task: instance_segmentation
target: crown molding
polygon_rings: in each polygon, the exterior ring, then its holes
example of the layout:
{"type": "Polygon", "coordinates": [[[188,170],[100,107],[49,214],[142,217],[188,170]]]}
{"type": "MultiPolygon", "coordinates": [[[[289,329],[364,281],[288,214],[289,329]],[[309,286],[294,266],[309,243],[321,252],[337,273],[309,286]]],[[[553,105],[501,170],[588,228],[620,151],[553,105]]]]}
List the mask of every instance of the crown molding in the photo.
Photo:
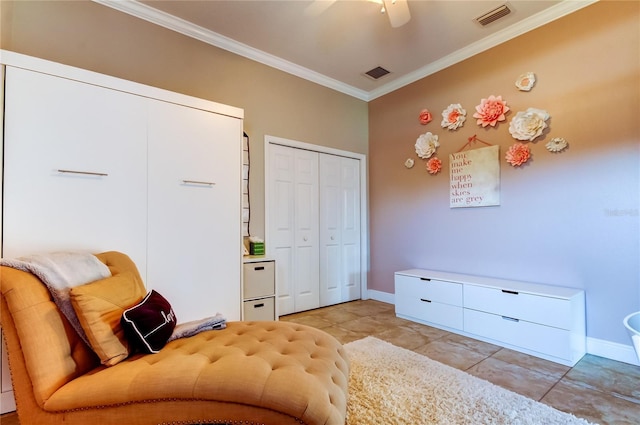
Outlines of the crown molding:
{"type": "Polygon", "coordinates": [[[368,92],[348,85],[319,73],[257,49],[174,16],[133,0],[91,0],[94,2],[147,21],[233,53],[321,85],[362,100],[368,100],[368,92]]]}
{"type": "Polygon", "coordinates": [[[94,2],[128,14],[244,57],[359,99],[365,101],[373,100],[471,57],[525,33],[597,2],[599,0],[564,0],[554,6],[469,45],[464,48],[431,63],[419,69],[368,92],[354,87],[304,67],[236,41],[232,39],[141,3],[135,0],[91,0],[94,2]]]}
{"type": "Polygon", "coordinates": [[[597,2],[598,0],[565,0],[553,6],[530,17],[454,52],[419,69],[403,76],[369,92],[369,100],[375,99],[428,76],[485,51],[521,35],[597,2]]]}

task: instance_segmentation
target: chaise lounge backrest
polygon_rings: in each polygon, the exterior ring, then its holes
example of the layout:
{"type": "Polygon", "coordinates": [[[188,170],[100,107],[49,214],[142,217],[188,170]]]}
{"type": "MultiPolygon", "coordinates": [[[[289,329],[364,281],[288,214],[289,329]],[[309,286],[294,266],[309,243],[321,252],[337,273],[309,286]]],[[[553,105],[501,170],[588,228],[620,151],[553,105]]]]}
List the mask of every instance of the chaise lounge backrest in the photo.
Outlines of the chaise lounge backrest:
{"type": "MultiPolygon", "coordinates": [[[[58,308],[46,287],[33,274],[7,267],[0,267],[0,292],[2,328],[10,355],[12,379],[17,403],[29,404],[34,403],[41,408],[49,397],[63,385],[95,368],[100,365],[100,361],[91,348],[84,343],[58,308]],[[18,358],[22,358],[25,362],[14,362],[18,358]]],[[[95,255],[107,265],[113,275],[129,271],[140,279],[137,267],[127,255],[117,252],[108,252],[95,255]]]]}

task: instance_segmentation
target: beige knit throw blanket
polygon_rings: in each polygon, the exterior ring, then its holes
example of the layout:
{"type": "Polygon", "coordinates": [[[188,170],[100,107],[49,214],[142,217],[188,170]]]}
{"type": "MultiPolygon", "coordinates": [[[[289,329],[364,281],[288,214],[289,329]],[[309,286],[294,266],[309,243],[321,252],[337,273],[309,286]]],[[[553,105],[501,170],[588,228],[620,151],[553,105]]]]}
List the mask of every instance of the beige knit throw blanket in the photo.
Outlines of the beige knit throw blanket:
{"type": "Polygon", "coordinates": [[[0,265],[13,268],[34,274],[47,286],[55,303],[65,316],[81,338],[90,346],[71,303],[70,298],[70,288],[109,277],[111,273],[107,266],[91,253],[68,251],[62,251],[44,254],[38,254],[10,259],[0,259],[0,265]]]}

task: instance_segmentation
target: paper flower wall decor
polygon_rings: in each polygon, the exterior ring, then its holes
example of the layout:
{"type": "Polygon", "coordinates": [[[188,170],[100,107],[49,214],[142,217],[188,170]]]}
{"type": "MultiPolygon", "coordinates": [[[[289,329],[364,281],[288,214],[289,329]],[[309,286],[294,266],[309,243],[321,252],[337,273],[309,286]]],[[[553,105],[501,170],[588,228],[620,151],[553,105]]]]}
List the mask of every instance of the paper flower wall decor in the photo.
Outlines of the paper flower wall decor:
{"type": "Polygon", "coordinates": [[[516,87],[521,91],[530,91],[536,82],[536,78],[534,72],[528,72],[519,76],[515,83],[516,87]]]}
{"type": "Polygon", "coordinates": [[[485,127],[489,125],[493,127],[500,121],[505,121],[505,114],[511,109],[506,105],[506,101],[503,101],[501,96],[494,96],[492,95],[487,98],[481,99],[481,103],[476,106],[476,113],[472,116],[477,119],[477,124],[485,127]]]}
{"type": "Polygon", "coordinates": [[[568,147],[568,142],[563,138],[558,137],[551,139],[545,146],[548,151],[555,153],[563,151],[564,149],[568,147]]]}
{"type": "Polygon", "coordinates": [[[520,142],[516,142],[515,144],[509,147],[505,155],[506,161],[513,166],[519,166],[527,162],[531,156],[530,149],[528,145],[520,142]]]}
{"type": "Polygon", "coordinates": [[[411,158],[407,158],[404,164],[407,169],[409,169],[413,167],[414,165],[414,159],[411,158]]]}
{"type": "Polygon", "coordinates": [[[542,134],[543,130],[547,127],[546,121],[550,116],[546,111],[534,108],[529,108],[525,111],[520,111],[512,119],[508,130],[515,139],[520,140],[532,141],[542,134]]]}
{"type": "Polygon", "coordinates": [[[428,123],[432,120],[432,115],[429,111],[428,109],[424,109],[420,112],[419,116],[419,120],[422,125],[426,125],[428,123]]]}
{"type": "Polygon", "coordinates": [[[464,123],[466,119],[466,110],[461,107],[461,104],[450,104],[442,113],[443,118],[441,122],[441,126],[450,130],[455,130],[461,127],[464,123]]]}
{"type": "Polygon", "coordinates": [[[442,166],[442,162],[439,158],[435,157],[432,157],[427,161],[426,166],[427,171],[431,174],[434,175],[441,171],[442,166]]]}
{"type": "Polygon", "coordinates": [[[438,136],[431,133],[432,132],[427,132],[427,133],[420,135],[417,140],[415,146],[416,152],[419,157],[425,159],[430,158],[436,151],[437,147],[439,147],[438,136]]]}

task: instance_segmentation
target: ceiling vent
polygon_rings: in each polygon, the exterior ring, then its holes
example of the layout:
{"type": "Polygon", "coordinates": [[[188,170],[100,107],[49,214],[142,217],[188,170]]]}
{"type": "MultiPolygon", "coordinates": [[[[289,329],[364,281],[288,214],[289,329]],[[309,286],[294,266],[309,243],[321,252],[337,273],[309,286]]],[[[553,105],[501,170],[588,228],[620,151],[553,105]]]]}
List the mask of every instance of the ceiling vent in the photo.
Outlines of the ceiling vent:
{"type": "Polygon", "coordinates": [[[380,66],[377,67],[372,69],[366,72],[365,74],[371,78],[375,80],[376,80],[390,73],[391,72],[387,70],[380,66]]]}
{"type": "Polygon", "coordinates": [[[497,20],[506,16],[511,13],[511,10],[506,3],[503,5],[498,7],[486,13],[479,17],[475,18],[475,21],[481,25],[481,26],[485,26],[497,20]]]}

